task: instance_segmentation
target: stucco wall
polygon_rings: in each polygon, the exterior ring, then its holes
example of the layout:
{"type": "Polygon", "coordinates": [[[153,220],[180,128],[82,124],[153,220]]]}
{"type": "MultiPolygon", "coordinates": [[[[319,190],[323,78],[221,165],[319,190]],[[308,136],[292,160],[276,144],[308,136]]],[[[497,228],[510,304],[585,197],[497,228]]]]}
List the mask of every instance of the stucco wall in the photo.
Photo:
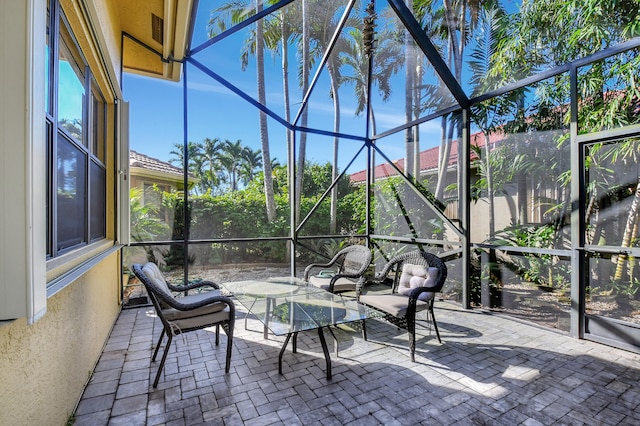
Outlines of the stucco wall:
{"type": "Polygon", "coordinates": [[[48,300],[46,316],[29,326],[23,318],[6,325],[0,325],[0,425],[64,425],[75,407],[90,373],[98,359],[104,344],[120,310],[118,277],[119,265],[119,254],[113,253],[81,277],[48,300]]]}

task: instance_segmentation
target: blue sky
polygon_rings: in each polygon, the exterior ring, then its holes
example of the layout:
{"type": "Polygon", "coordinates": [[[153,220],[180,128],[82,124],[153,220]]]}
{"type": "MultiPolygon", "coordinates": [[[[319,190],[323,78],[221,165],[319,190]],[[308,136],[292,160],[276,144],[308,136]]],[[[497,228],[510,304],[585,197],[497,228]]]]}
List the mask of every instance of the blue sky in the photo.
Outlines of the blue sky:
{"type": "MultiPolygon", "coordinates": [[[[130,102],[130,145],[133,150],[167,161],[176,143],[183,144],[183,83],[169,82],[125,73],[123,85],[126,100],[130,102]]],[[[208,137],[240,141],[253,149],[260,149],[258,110],[192,65],[188,65],[188,140],[198,142],[208,137]]],[[[241,69],[240,52],[247,33],[240,32],[196,54],[194,58],[254,98],[256,97],[256,77],[255,64],[252,57],[246,70],[241,69]]],[[[404,76],[395,76],[391,100],[383,102],[375,92],[373,102],[379,132],[404,124],[404,76]]],[[[329,83],[327,72],[323,71],[309,100],[309,126],[329,131],[333,129],[333,104],[329,94],[329,83]]],[[[265,68],[267,106],[283,117],[282,74],[280,57],[273,57],[270,52],[265,52],[265,68]]],[[[361,136],[365,134],[365,115],[356,116],[353,88],[347,86],[340,90],[341,120],[340,132],[361,136]]],[[[307,159],[322,163],[332,160],[333,138],[310,134],[307,146],[307,159]]],[[[268,120],[271,157],[284,164],[287,158],[285,129],[273,119],[268,120]]],[[[297,114],[302,96],[297,83],[297,58],[295,49],[291,49],[290,64],[291,112],[293,117],[297,114]]],[[[421,125],[421,149],[437,146],[440,135],[439,120],[421,125]]],[[[404,134],[400,132],[381,142],[391,160],[404,157],[404,134]]],[[[361,146],[359,142],[340,139],[339,165],[342,170],[361,146]]],[[[195,28],[204,28],[209,13],[200,13],[195,28]]],[[[355,172],[365,167],[363,156],[347,172],[355,172]]],[[[204,40],[204,30],[196,30],[196,44],[204,40]]],[[[201,2],[206,11],[206,2],[201,2]]]]}

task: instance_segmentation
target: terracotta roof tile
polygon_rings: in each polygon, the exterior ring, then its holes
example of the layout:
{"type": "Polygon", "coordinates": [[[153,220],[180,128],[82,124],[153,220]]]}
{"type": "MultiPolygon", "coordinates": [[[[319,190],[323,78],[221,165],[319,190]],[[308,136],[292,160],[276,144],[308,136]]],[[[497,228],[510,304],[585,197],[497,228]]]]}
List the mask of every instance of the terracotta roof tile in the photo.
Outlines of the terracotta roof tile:
{"type": "MultiPolygon", "coordinates": [[[[432,170],[436,170],[438,166],[439,147],[435,147],[420,152],[420,162],[421,172],[432,170]]],[[[397,175],[396,170],[387,163],[376,166],[375,171],[376,179],[384,178],[397,175]]],[[[457,163],[458,159],[458,140],[452,140],[451,149],[448,165],[453,165],[457,163]]],[[[366,170],[361,170],[350,175],[350,181],[355,184],[365,182],[366,178],[366,170]]],[[[471,144],[480,147],[485,147],[485,139],[483,133],[479,132],[471,135],[471,144]]],[[[494,132],[490,134],[490,144],[493,145],[505,136],[500,132],[494,132]]],[[[400,170],[404,170],[404,159],[398,159],[393,162],[400,170]]],[[[472,161],[478,158],[472,151],[471,156],[472,161]]]]}
{"type": "MultiPolygon", "coordinates": [[[[130,167],[136,167],[148,170],[173,175],[180,176],[184,175],[182,169],[171,164],[160,160],[137,152],[133,150],[130,150],[130,167]]],[[[189,177],[194,177],[190,172],[189,177]]]]}

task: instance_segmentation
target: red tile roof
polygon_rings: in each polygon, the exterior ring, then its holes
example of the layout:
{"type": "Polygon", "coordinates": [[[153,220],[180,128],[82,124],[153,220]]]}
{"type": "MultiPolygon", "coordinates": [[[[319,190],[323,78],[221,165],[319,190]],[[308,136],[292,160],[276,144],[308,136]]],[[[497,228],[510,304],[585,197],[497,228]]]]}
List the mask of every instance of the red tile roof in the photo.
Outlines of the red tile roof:
{"type": "MultiPolygon", "coordinates": [[[[159,172],[171,175],[182,176],[183,174],[182,169],[171,164],[160,160],[137,152],[133,150],[130,150],[130,167],[136,167],[156,172],[159,172]]],[[[190,173],[190,177],[194,176],[190,173]]]]}
{"type": "MultiPolygon", "coordinates": [[[[420,152],[419,164],[421,172],[432,170],[437,170],[438,166],[439,151],[440,147],[435,147],[420,152]]],[[[376,179],[385,178],[398,175],[396,171],[388,162],[375,167],[375,175],[376,179]]],[[[458,160],[458,141],[453,139],[448,164],[453,165],[457,164],[458,160]]],[[[471,145],[481,147],[485,147],[485,138],[482,132],[471,134],[471,145]]],[[[366,170],[361,170],[350,175],[350,179],[351,183],[356,184],[362,183],[366,181],[366,170]]],[[[501,132],[495,132],[490,134],[490,147],[505,137],[501,132]]],[[[405,159],[399,159],[392,162],[403,172],[405,159]]],[[[477,157],[473,151],[470,156],[472,160],[477,159],[477,157]]]]}

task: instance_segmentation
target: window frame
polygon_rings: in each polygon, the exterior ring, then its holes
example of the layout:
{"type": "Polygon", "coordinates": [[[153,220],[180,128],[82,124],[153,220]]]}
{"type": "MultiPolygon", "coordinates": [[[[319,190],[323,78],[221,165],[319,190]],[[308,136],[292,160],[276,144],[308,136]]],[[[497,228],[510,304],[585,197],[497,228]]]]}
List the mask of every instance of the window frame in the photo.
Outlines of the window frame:
{"type": "Polygon", "coordinates": [[[59,2],[52,0],[48,16],[48,58],[50,65],[46,75],[48,92],[44,98],[49,100],[45,115],[47,168],[46,205],[47,226],[46,257],[47,261],[57,258],[77,249],[99,242],[107,238],[107,191],[108,171],[106,165],[106,151],[108,111],[108,105],[81,50],[69,23],[63,13],[59,2]],[[82,158],[83,168],[77,170],[78,178],[84,180],[84,188],[77,196],[81,203],[77,206],[85,211],[81,223],[81,235],[76,242],[67,246],[61,246],[61,237],[58,221],[61,217],[57,199],[58,191],[58,152],[60,144],[66,144],[75,149],[82,158]],[[84,92],[82,98],[82,126],[81,139],[76,138],[59,123],[60,53],[63,48],[78,68],[84,92]],[[95,191],[101,192],[101,202],[95,203],[95,191]]]}

